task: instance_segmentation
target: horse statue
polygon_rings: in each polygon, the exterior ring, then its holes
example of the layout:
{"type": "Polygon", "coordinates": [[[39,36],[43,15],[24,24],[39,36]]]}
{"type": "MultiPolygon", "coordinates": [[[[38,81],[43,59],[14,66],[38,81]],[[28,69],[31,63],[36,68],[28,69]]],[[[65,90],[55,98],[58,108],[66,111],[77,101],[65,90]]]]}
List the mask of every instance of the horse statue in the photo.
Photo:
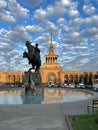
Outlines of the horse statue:
{"type": "Polygon", "coordinates": [[[32,44],[28,41],[27,40],[26,44],[28,51],[27,53],[26,50],[23,54],[23,58],[27,58],[29,62],[29,64],[33,65],[31,66],[33,67],[29,69],[33,69],[36,71],[34,72],[39,72],[40,67],[41,65],[40,52],[39,47],[38,49],[38,45],[37,43],[35,47],[31,45],[32,44]]]}
{"type": "Polygon", "coordinates": [[[24,83],[25,89],[25,93],[27,94],[31,94],[38,93],[39,88],[40,90],[41,84],[41,76],[39,72],[39,71],[41,64],[40,55],[40,51],[38,47],[38,45],[37,43],[35,47],[31,45],[31,44],[28,40],[26,43],[26,46],[28,50],[28,52],[25,51],[23,54],[23,58],[27,58],[29,62],[30,65],[31,63],[32,67],[32,68],[31,67],[28,72],[25,72],[24,83]],[[32,69],[34,70],[34,71],[33,73],[32,69]]]}

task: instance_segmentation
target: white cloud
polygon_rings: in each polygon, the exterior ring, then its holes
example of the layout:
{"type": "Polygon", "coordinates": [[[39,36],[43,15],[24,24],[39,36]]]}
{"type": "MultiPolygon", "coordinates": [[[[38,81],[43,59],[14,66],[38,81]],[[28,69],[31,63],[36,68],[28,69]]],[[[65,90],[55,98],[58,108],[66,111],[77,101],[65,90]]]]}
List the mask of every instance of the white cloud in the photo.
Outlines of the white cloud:
{"type": "Polygon", "coordinates": [[[87,17],[83,19],[83,22],[86,26],[87,27],[94,25],[92,26],[98,26],[97,22],[98,24],[98,15],[97,14],[95,15],[95,14],[90,17],[87,17]]]}
{"type": "Polygon", "coordinates": [[[98,28],[92,27],[93,28],[88,28],[82,32],[85,37],[97,35],[98,33],[98,28]]]}
{"type": "Polygon", "coordinates": [[[8,31],[5,29],[1,28],[0,31],[0,37],[2,37],[6,36],[6,35],[8,31]]]}
{"type": "Polygon", "coordinates": [[[35,11],[34,14],[33,18],[39,22],[45,23],[46,21],[47,23],[47,20],[52,18],[55,17],[55,18],[62,17],[64,14],[65,16],[66,10],[66,9],[60,2],[56,2],[54,5],[50,5],[46,7],[48,8],[44,9],[41,8],[35,11]]]}
{"type": "Polygon", "coordinates": [[[6,0],[0,0],[0,9],[4,8],[8,5],[7,4],[6,0]]]}
{"type": "Polygon", "coordinates": [[[60,18],[57,20],[58,26],[63,27],[66,25],[66,20],[64,18],[60,18]]]}
{"type": "Polygon", "coordinates": [[[29,14],[29,10],[23,7],[15,0],[10,0],[8,4],[8,8],[11,13],[16,19],[27,18],[29,14]]]}
{"type": "Polygon", "coordinates": [[[31,38],[26,32],[24,27],[22,26],[17,26],[13,28],[11,29],[13,30],[7,31],[3,29],[0,30],[0,32],[3,32],[4,34],[5,35],[0,35],[1,42],[0,45],[0,50],[3,52],[7,52],[5,51],[9,52],[15,49],[15,48],[19,48],[19,47],[23,50],[22,46],[21,48],[20,45],[21,43],[24,47],[24,45],[27,40],[31,40],[31,38]]]}
{"type": "Polygon", "coordinates": [[[1,43],[0,45],[0,49],[3,50],[3,49],[7,49],[9,45],[8,43],[1,43]]]}
{"type": "Polygon", "coordinates": [[[38,37],[38,38],[35,39],[35,42],[40,43],[45,43],[49,42],[50,38],[49,40],[49,35],[50,34],[47,33],[43,34],[43,35],[38,37]]]}
{"type": "Polygon", "coordinates": [[[21,25],[19,26],[14,27],[9,33],[8,32],[7,38],[12,40],[14,42],[23,42],[27,40],[30,40],[30,37],[29,36],[26,32],[25,28],[21,25]]]}
{"type": "Polygon", "coordinates": [[[29,10],[21,6],[16,0],[12,0],[6,1],[5,0],[3,1],[1,0],[0,3],[1,1],[0,6],[1,9],[0,14],[0,22],[2,22],[15,23],[18,19],[27,18],[29,17],[29,10]]]}
{"type": "Polygon", "coordinates": [[[80,33],[78,32],[72,32],[74,33],[70,33],[70,36],[75,39],[76,38],[80,36],[80,33]]]}
{"type": "Polygon", "coordinates": [[[70,16],[73,17],[78,17],[79,13],[78,14],[78,10],[70,10],[69,13],[70,16]]]}
{"type": "Polygon", "coordinates": [[[0,11],[0,21],[3,22],[13,23],[17,21],[16,20],[13,16],[11,16],[10,12],[6,11],[2,11],[1,13],[0,11]]]}
{"type": "Polygon", "coordinates": [[[21,4],[29,7],[32,7],[40,4],[43,0],[20,0],[21,4]]]}
{"type": "Polygon", "coordinates": [[[62,39],[63,43],[76,45],[77,44],[85,43],[86,40],[87,39],[82,36],[81,37],[81,33],[73,31],[73,33],[70,29],[70,32],[67,34],[63,35],[62,39]]]}
{"type": "Polygon", "coordinates": [[[96,35],[95,36],[93,40],[95,41],[93,42],[97,42],[98,40],[98,34],[96,35]]]}
{"type": "Polygon", "coordinates": [[[64,6],[63,7],[61,3],[58,3],[53,6],[48,6],[47,9],[47,13],[48,17],[58,17],[63,16],[66,12],[66,8],[64,6]]]}
{"type": "Polygon", "coordinates": [[[62,4],[66,6],[69,6],[70,4],[70,0],[61,0],[62,4]]]}
{"type": "Polygon", "coordinates": [[[32,25],[32,26],[29,25],[25,27],[27,31],[31,33],[32,34],[37,34],[42,32],[43,30],[44,29],[40,26],[36,25],[32,25]]]}
{"type": "Polygon", "coordinates": [[[40,23],[47,21],[47,14],[46,16],[47,12],[43,9],[41,8],[37,10],[36,10],[34,14],[33,18],[39,22],[42,22],[40,23]]]}
{"type": "Polygon", "coordinates": [[[84,5],[83,8],[84,13],[88,14],[92,14],[95,13],[96,9],[94,6],[90,5],[84,5]]]}

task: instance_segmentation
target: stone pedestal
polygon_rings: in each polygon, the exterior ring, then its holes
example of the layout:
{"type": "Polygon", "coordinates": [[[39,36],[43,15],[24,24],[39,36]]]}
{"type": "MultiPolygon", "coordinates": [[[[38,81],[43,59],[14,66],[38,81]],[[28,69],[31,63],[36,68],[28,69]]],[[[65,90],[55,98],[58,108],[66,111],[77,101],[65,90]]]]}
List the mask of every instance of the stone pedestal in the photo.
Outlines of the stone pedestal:
{"type": "Polygon", "coordinates": [[[39,94],[43,93],[43,89],[41,85],[41,76],[39,72],[35,73],[34,71],[30,70],[31,71],[25,72],[25,77],[24,82],[25,80],[24,84],[25,88],[25,94],[30,94],[28,95],[35,94],[39,94]]]}

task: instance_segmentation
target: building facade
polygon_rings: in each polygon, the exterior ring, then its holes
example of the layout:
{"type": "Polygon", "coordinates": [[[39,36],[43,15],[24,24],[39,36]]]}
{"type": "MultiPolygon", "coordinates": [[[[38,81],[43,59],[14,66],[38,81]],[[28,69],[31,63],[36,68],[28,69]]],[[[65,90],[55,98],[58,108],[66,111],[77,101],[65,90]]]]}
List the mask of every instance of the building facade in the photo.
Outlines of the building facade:
{"type": "Polygon", "coordinates": [[[24,81],[24,72],[0,72],[0,84],[22,84],[24,81]]]}
{"type": "Polygon", "coordinates": [[[42,83],[50,85],[59,84],[63,84],[68,83],[66,84],[74,83],[78,84],[79,83],[92,84],[93,80],[93,79],[97,79],[98,77],[98,72],[96,71],[64,71],[60,65],[59,66],[58,59],[58,54],[57,56],[54,52],[54,49],[52,45],[52,44],[51,42],[49,50],[49,54],[45,55],[45,62],[43,66],[40,70],[42,78],[42,83]]]}

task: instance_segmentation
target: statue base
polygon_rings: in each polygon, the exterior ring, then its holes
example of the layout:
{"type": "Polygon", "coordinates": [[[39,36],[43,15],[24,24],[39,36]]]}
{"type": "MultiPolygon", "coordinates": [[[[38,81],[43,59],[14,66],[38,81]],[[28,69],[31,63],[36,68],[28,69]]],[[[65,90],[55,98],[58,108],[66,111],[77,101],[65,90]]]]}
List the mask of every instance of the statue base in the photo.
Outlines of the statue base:
{"type": "Polygon", "coordinates": [[[42,94],[43,93],[43,89],[41,85],[41,76],[39,72],[36,73],[34,70],[29,70],[28,72],[24,72],[25,74],[24,82],[25,90],[25,94],[31,95],[34,94],[34,95],[38,94],[42,94]]]}

